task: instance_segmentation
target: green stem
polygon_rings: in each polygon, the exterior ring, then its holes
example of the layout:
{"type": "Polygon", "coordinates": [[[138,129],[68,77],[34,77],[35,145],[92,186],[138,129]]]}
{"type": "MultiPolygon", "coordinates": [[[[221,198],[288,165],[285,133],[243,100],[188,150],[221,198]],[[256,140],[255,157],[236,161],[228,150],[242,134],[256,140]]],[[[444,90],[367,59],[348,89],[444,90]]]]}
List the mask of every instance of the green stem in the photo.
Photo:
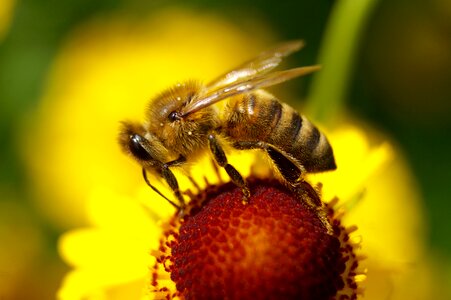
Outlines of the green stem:
{"type": "Polygon", "coordinates": [[[352,73],[354,61],[362,32],[363,32],[372,10],[377,2],[377,0],[338,0],[333,9],[325,32],[319,57],[319,62],[323,68],[318,72],[314,76],[307,104],[307,112],[312,119],[320,122],[327,123],[333,121],[339,114],[342,110],[347,94],[348,82],[352,73]]]}

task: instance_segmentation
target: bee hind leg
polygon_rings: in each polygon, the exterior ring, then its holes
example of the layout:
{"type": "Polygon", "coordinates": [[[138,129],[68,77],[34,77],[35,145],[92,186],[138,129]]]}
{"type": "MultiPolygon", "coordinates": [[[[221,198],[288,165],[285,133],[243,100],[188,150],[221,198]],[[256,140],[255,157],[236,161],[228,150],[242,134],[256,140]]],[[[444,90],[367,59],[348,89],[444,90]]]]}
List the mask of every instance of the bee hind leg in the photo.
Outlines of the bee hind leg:
{"type": "Polygon", "coordinates": [[[246,182],[241,175],[233,166],[228,163],[227,158],[221,146],[216,138],[212,133],[208,137],[210,149],[213,155],[215,160],[219,165],[221,167],[223,167],[230,177],[233,183],[242,189],[243,195],[243,202],[248,202],[250,195],[250,191],[248,186],[246,182]]]}
{"type": "Polygon", "coordinates": [[[288,156],[270,144],[260,141],[238,141],[232,144],[234,148],[242,150],[249,149],[262,149],[266,151],[281,175],[294,193],[298,195],[298,196],[307,207],[309,209],[316,213],[316,214],[330,235],[332,232],[332,228],[329,221],[326,208],[313,188],[302,180],[303,170],[302,166],[288,157],[288,156]]]}
{"type": "Polygon", "coordinates": [[[297,163],[290,159],[283,153],[270,144],[260,141],[238,141],[233,143],[233,147],[240,150],[255,149],[260,149],[265,150],[275,165],[285,181],[291,185],[295,185],[302,180],[302,167],[297,163]]]}

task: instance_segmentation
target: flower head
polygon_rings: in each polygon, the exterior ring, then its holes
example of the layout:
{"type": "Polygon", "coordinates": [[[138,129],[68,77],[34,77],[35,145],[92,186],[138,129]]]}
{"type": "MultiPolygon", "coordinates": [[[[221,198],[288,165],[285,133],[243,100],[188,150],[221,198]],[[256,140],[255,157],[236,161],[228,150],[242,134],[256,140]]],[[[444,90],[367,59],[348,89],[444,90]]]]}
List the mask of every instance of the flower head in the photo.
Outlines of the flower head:
{"type": "Polygon", "coordinates": [[[328,299],[344,294],[350,299],[356,298],[358,290],[356,281],[362,274],[358,268],[358,260],[346,230],[335,216],[332,207],[329,213],[329,220],[333,225],[333,234],[329,233],[316,212],[304,204],[305,197],[315,197],[317,201],[321,201],[316,191],[307,182],[301,183],[302,196],[299,197],[275,180],[248,178],[251,188],[251,197],[248,204],[242,203],[242,191],[231,183],[208,187],[193,199],[190,204],[190,212],[182,219],[177,215],[168,222],[168,227],[156,254],[157,260],[152,277],[152,291],[160,297],[179,297],[185,299],[328,299]],[[170,277],[171,281],[159,279],[170,277]]]}

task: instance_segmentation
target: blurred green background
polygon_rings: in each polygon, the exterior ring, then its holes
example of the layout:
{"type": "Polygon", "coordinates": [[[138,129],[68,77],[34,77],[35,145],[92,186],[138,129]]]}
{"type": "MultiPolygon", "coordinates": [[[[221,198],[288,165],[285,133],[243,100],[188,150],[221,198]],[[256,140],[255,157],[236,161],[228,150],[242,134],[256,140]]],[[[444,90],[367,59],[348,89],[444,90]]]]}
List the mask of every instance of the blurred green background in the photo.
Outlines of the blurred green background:
{"type": "MultiPolygon", "coordinates": [[[[63,275],[69,269],[59,260],[56,248],[57,238],[65,228],[57,228],[45,219],[33,204],[27,170],[20,153],[19,132],[23,132],[23,122],[38,104],[53,60],[68,33],[87,21],[112,12],[124,12],[139,19],[162,7],[177,4],[200,10],[216,12],[244,26],[248,18],[254,18],[264,22],[280,40],[303,39],[309,44],[302,54],[303,62],[312,63],[316,62],[327,21],[335,2],[331,0],[273,1],[230,0],[226,1],[173,1],[65,0],[24,0],[13,3],[10,23],[0,38],[0,219],[0,243],[3,249],[8,244],[22,245],[14,255],[1,250],[0,262],[17,259],[17,267],[27,271],[20,276],[21,284],[7,294],[18,299],[52,299],[63,275]],[[3,232],[27,233],[30,229],[30,237],[39,237],[46,246],[38,251],[28,250],[26,241],[17,241],[9,234],[3,240],[3,232]]],[[[347,96],[347,106],[349,110],[392,136],[399,144],[412,167],[424,199],[425,216],[429,225],[428,249],[451,274],[451,201],[450,196],[451,162],[451,2],[447,0],[422,1],[418,0],[382,0],[377,2],[367,21],[357,53],[347,96]]],[[[0,299],[10,276],[10,271],[0,269],[0,299]]],[[[26,133],[33,136],[33,128],[27,128],[26,133]]],[[[17,234],[17,239],[28,235],[17,234]]],[[[38,156],[41,150],[34,149],[38,156]]]]}

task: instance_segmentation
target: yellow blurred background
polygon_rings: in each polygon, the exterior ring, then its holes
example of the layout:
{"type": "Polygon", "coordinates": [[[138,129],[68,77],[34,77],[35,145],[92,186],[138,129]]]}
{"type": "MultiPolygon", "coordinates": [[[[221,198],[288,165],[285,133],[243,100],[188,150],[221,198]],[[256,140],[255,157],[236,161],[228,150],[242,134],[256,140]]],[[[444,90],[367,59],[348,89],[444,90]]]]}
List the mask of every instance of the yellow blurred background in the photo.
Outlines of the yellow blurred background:
{"type": "MultiPolygon", "coordinates": [[[[415,211],[415,225],[421,224],[416,237],[413,227],[407,231],[411,240],[417,239],[428,258],[414,266],[404,266],[412,269],[402,286],[414,285],[419,292],[416,299],[446,299],[451,297],[451,207],[449,181],[451,177],[451,141],[449,133],[451,125],[451,4],[448,0],[412,1],[365,0],[358,4],[351,1],[302,1],[282,3],[271,1],[134,1],[103,0],[95,1],[1,0],[0,8],[0,299],[54,299],[65,275],[70,269],[58,254],[58,239],[67,230],[88,226],[92,221],[85,208],[90,197],[113,189],[117,194],[132,195],[143,182],[139,170],[117,147],[116,136],[119,120],[142,120],[148,100],[173,83],[191,78],[207,81],[281,40],[305,39],[307,47],[289,59],[285,66],[309,65],[321,62],[328,76],[309,77],[274,88],[280,98],[297,107],[306,107],[312,118],[327,125],[325,114],[348,115],[390,140],[400,154],[399,162],[409,170],[408,180],[412,190],[412,208],[407,199],[400,199],[406,209],[398,207],[390,216],[410,223],[410,211],[415,211]]],[[[398,285],[388,280],[376,283],[388,290],[398,285]]],[[[409,293],[393,291],[388,293],[396,299],[409,293]]],[[[397,266],[392,270],[374,269],[385,274],[397,274],[397,266]]],[[[401,183],[393,182],[389,188],[405,188],[401,183]]],[[[349,147],[358,147],[351,138],[349,147]]],[[[381,223],[388,216],[380,215],[381,223]]],[[[403,249],[408,257],[410,249],[403,249]]]]}

